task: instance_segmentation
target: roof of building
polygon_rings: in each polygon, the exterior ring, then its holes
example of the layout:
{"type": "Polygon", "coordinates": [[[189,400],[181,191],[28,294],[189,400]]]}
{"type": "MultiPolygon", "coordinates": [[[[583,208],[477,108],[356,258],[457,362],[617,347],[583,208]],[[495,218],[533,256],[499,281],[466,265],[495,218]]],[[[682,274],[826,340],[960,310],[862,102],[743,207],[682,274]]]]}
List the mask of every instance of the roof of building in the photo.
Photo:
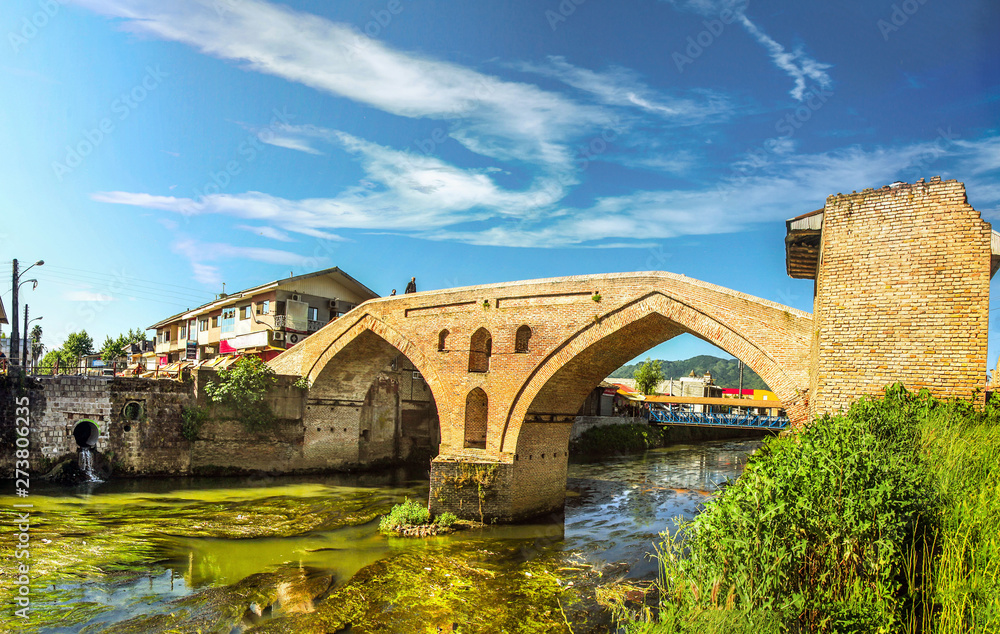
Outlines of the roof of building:
{"type": "Polygon", "coordinates": [[[5,324],[9,323],[6,314],[3,304],[2,299],[0,299],[0,324],[5,324]]]}
{"type": "Polygon", "coordinates": [[[158,322],[147,328],[147,330],[153,330],[167,325],[183,318],[191,318],[200,313],[228,305],[243,297],[251,296],[286,284],[319,276],[335,274],[339,275],[347,285],[352,286],[360,295],[368,295],[370,299],[379,297],[379,295],[337,267],[333,267],[301,275],[279,279],[229,294],[206,303],[193,309],[186,310],[158,322]]]}

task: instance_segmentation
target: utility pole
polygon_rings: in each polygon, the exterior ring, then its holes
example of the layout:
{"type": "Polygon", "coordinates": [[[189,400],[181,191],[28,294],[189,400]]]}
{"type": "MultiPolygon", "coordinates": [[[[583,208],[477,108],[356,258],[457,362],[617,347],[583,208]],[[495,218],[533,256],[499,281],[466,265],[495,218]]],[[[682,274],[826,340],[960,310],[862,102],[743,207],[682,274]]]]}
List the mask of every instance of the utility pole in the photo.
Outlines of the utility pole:
{"type": "Polygon", "coordinates": [[[743,398],[743,387],[744,365],[743,361],[739,359],[739,385],[738,398],[743,398]]]}
{"type": "Polygon", "coordinates": [[[28,321],[29,307],[27,303],[24,304],[24,321],[23,338],[21,359],[25,369],[27,369],[28,351],[28,321]]]}
{"type": "Polygon", "coordinates": [[[11,336],[10,359],[11,367],[16,367],[18,363],[19,331],[18,312],[18,280],[19,276],[17,259],[13,259],[12,268],[12,313],[13,317],[11,325],[11,336]]]}

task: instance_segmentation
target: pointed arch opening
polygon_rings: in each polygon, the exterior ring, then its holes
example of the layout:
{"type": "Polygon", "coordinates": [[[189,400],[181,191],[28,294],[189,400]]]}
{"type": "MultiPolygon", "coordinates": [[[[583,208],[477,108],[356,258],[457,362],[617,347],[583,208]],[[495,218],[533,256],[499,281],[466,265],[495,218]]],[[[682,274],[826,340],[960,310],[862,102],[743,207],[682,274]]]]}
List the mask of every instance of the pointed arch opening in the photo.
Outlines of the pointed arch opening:
{"type": "Polygon", "coordinates": [[[330,358],[314,380],[307,394],[303,418],[305,429],[303,458],[309,465],[324,466],[365,463],[377,460],[395,461],[428,459],[438,454],[440,443],[440,427],[432,382],[421,367],[383,337],[369,329],[363,329],[330,358]]]}
{"type": "Polygon", "coordinates": [[[476,387],[467,395],[465,413],[464,447],[485,449],[486,445],[488,426],[488,396],[482,388],[476,387]]]}
{"type": "Polygon", "coordinates": [[[485,328],[482,327],[475,331],[470,340],[469,362],[468,369],[469,372],[485,373],[489,371],[490,363],[490,359],[492,355],[492,338],[490,332],[485,328]]]}
{"type": "Polygon", "coordinates": [[[522,325],[517,330],[515,336],[515,353],[527,353],[529,350],[529,344],[532,333],[532,329],[527,325],[522,325]]]}
{"type": "Polygon", "coordinates": [[[614,318],[578,330],[539,365],[521,389],[503,423],[501,441],[502,451],[518,451],[522,424],[575,416],[591,391],[614,370],[648,350],[680,334],[689,333],[728,352],[750,366],[780,399],[783,408],[801,407],[801,395],[807,385],[798,374],[791,374],[762,347],[725,323],[682,302],[660,294],[651,294],[617,310],[614,318]]]}
{"type": "Polygon", "coordinates": [[[444,329],[439,332],[438,337],[438,351],[447,351],[447,338],[450,333],[448,329],[444,329]]]}

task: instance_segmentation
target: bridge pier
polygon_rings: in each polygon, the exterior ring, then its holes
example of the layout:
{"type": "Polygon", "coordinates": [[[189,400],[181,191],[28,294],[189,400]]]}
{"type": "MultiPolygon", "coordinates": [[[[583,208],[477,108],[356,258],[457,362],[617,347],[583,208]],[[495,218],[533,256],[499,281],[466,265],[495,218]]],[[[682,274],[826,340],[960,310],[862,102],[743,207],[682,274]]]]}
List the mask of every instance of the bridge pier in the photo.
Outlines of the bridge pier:
{"type": "Polygon", "coordinates": [[[449,511],[461,518],[489,523],[512,523],[562,510],[565,500],[569,437],[572,426],[571,422],[522,423],[516,453],[502,452],[494,455],[487,450],[447,450],[442,446],[442,453],[432,461],[429,506],[433,515],[449,511]]]}

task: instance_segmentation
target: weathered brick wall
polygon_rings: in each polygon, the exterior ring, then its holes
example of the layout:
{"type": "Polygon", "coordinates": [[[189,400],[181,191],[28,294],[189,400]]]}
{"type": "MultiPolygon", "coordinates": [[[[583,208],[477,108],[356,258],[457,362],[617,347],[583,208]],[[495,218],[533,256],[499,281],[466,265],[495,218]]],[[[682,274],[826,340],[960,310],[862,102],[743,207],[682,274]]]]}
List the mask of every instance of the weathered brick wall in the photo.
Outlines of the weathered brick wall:
{"type": "MultiPolygon", "coordinates": [[[[297,377],[279,376],[277,384],[268,395],[268,405],[277,417],[274,428],[251,434],[223,408],[211,405],[204,392],[205,385],[217,375],[211,370],[198,370],[186,381],[70,376],[29,378],[25,390],[31,406],[31,471],[45,472],[58,461],[76,458],[79,447],[72,430],[83,420],[93,420],[99,432],[95,448],[114,468],[117,475],[184,475],[198,473],[233,473],[255,471],[282,473],[362,467],[379,462],[394,462],[421,456],[428,459],[438,452],[436,410],[426,386],[410,365],[381,372],[369,387],[367,400],[338,407],[344,427],[354,433],[334,432],[330,417],[323,415],[323,428],[317,429],[317,416],[307,416],[306,391],[292,386],[297,377]],[[210,416],[193,441],[183,437],[183,410],[196,406],[206,408],[210,416]],[[321,443],[314,443],[312,453],[305,453],[306,437],[327,440],[328,452],[321,443]]],[[[0,381],[0,444],[14,446],[15,399],[21,389],[5,376],[0,381]]],[[[7,476],[14,474],[13,450],[0,455],[0,467],[7,476]]]]}
{"type": "Polygon", "coordinates": [[[976,387],[983,387],[986,378],[991,228],[967,202],[963,183],[937,179],[826,198],[814,315],[816,337],[811,360],[812,412],[816,414],[839,410],[863,394],[877,393],[892,382],[901,381],[910,389],[928,388],[937,396],[968,398],[976,387]]]}

